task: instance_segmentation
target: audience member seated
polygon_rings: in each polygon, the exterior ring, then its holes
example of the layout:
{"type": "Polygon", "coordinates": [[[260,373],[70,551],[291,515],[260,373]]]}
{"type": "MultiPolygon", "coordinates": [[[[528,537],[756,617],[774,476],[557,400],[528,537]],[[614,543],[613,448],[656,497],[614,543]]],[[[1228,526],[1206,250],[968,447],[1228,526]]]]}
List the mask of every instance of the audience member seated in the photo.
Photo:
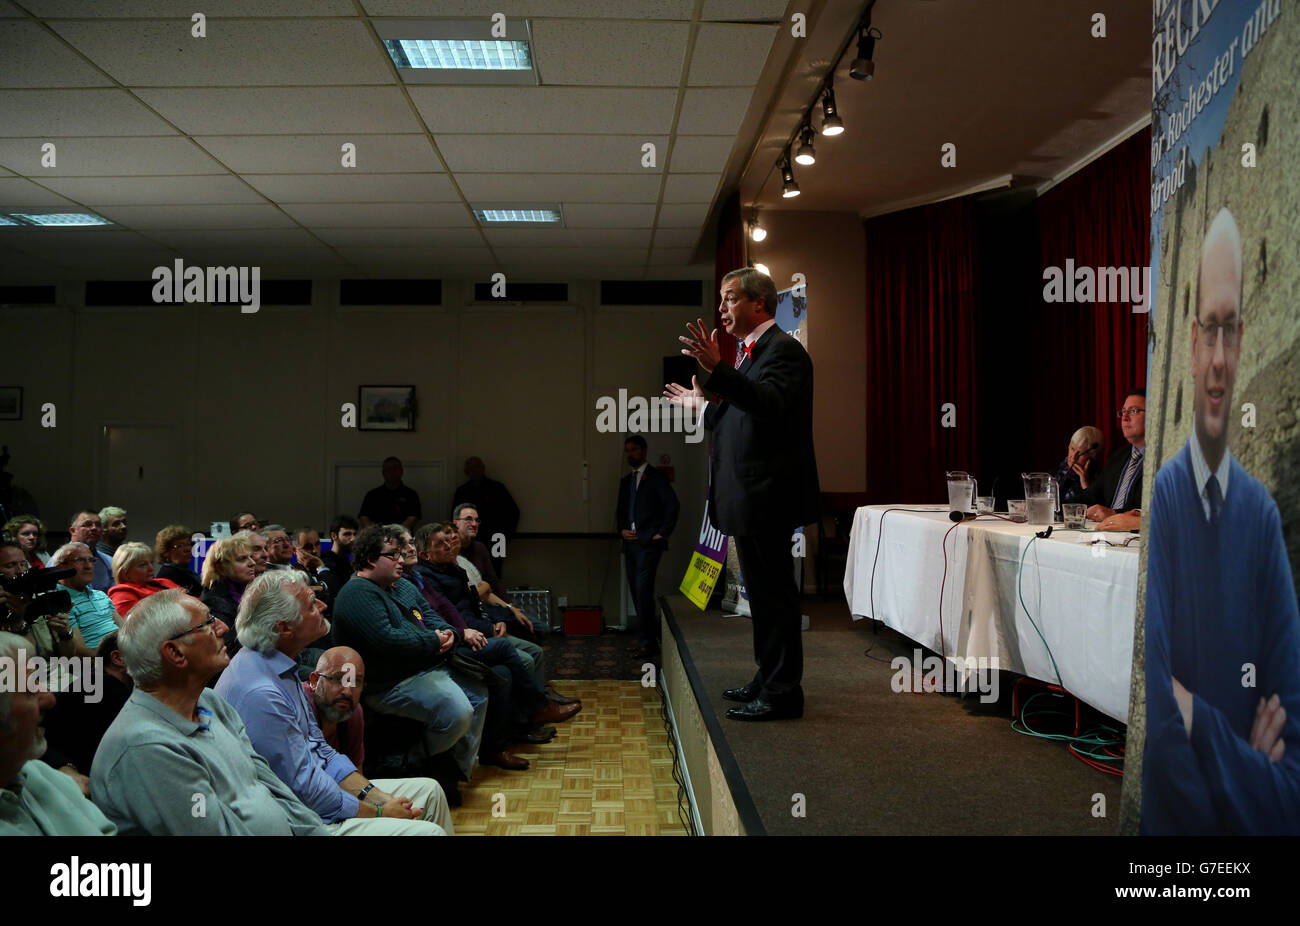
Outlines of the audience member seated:
{"type": "Polygon", "coordinates": [[[38,518],[30,515],[20,515],[8,521],[3,528],[3,532],[11,539],[17,542],[24,551],[30,568],[35,569],[43,568],[49,561],[49,554],[45,552],[45,532],[43,524],[38,518]]]}
{"type": "Polygon", "coordinates": [[[120,616],[125,617],[139,600],[166,589],[181,587],[170,579],[154,578],[154,551],[147,544],[136,541],[123,543],[113,555],[113,573],[117,583],[109,589],[108,594],[120,616]]]}
{"type": "MultiPolygon", "coordinates": [[[[55,770],[40,760],[47,747],[41,727],[41,713],[54,705],[54,696],[40,688],[30,691],[3,686],[0,690],[0,835],[93,836],[114,834],[115,828],[100,810],[86,798],[72,777],[55,770]]],[[[0,658],[11,664],[24,663],[34,655],[27,640],[11,633],[0,632],[0,658]]]]}
{"type": "MultiPolygon", "coordinates": [[[[256,577],[249,534],[244,532],[239,535],[217,541],[209,550],[203,565],[202,584],[205,589],[200,599],[222,622],[227,628],[233,628],[237,616],[239,603],[247,586],[256,577]]],[[[233,656],[240,649],[237,636],[232,630],[227,635],[225,641],[229,654],[233,656]]]]}
{"type": "Polygon", "coordinates": [[[259,522],[256,516],[250,512],[242,512],[229,522],[230,530],[232,536],[243,531],[249,531],[256,532],[259,528],[259,522]]]}
{"type": "Polygon", "coordinates": [[[115,506],[107,506],[98,512],[102,528],[102,536],[96,548],[98,552],[102,553],[111,559],[115,552],[126,540],[128,532],[126,510],[115,506]]]}
{"type": "Polygon", "coordinates": [[[114,631],[104,638],[95,654],[103,668],[102,684],[93,702],[82,694],[58,694],[53,707],[45,713],[44,724],[49,748],[43,758],[46,763],[74,778],[88,797],[90,793],[89,775],[94,755],[105,733],[130,696],[133,686],[117,646],[118,632],[114,631]]]}
{"type": "Polygon", "coordinates": [[[326,650],[320,657],[314,670],[302,685],[305,693],[313,707],[317,721],[326,742],[337,751],[346,755],[358,769],[364,768],[365,751],[364,740],[365,723],[363,707],[360,700],[365,686],[365,664],[359,653],[349,647],[337,646],[326,650]]]}
{"type": "Polygon", "coordinates": [[[206,685],[230,662],[222,639],[228,627],[200,601],[175,588],[151,596],[135,607],[119,633],[119,649],[136,687],[103,738],[91,768],[92,792],[96,804],[123,835],[328,835],[317,814],[301,802],[254,749],[235,710],[206,685]]]}
{"type": "Polygon", "coordinates": [[[156,574],[157,578],[166,579],[185,589],[187,593],[195,597],[202,596],[202,584],[199,576],[190,565],[193,559],[193,532],[184,525],[174,524],[165,527],[156,535],[155,551],[159,564],[156,574]]]}
{"type": "MultiPolygon", "coordinates": [[[[0,588],[0,629],[24,638],[33,654],[45,657],[74,655],[76,642],[70,627],[70,616],[65,613],[36,617],[29,620],[27,613],[32,600],[0,588]]],[[[9,578],[17,578],[29,572],[26,557],[21,547],[14,540],[0,540],[0,573],[9,578]]]]}
{"type": "Polygon", "coordinates": [[[236,628],[242,646],[216,685],[216,691],[239,713],[252,745],[286,785],[339,835],[446,835],[453,831],[447,802],[437,782],[426,778],[368,781],[351,760],[326,742],[296,673],[301,650],[328,631],[323,602],[318,602],[300,572],[274,569],[251,583],[241,602],[236,628]]]}
{"type": "Polygon", "coordinates": [[[1080,480],[1087,479],[1090,485],[1100,475],[1103,437],[1101,430],[1091,426],[1085,426],[1078,429],[1069,440],[1066,458],[1060,463],[1053,476],[1059,487],[1059,500],[1062,504],[1080,502],[1085,488],[1080,480]]]}
{"type": "Polygon", "coordinates": [[[258,531],[241,531],[233,536],[245,540],[249,545],[254,567],[254,577],[259,576],[266,571],[269,561],[269,552],[266,537],[258,531]]]}
{"type": "Polygon", "coordinates": [[[77,571],[71,576],[60,580],[60,584],[69,595],[72,603],[68,623],[76,655],[82,657],[93,656],[104,638],[117,630],[121,619],[107,593],[91,587],[94,573],[94,554],[85,543],[69,543],[58,549],[51,558],[50,568],[73,568],[77,571]]]}
{"type": "Polygon", "coordinates": [[[456,553],[456,563],[465,574],[470,589],[479,597],[485,613],[494,620],[505,621],[509,633],[515,637],[539,645],[544,641],[548,633],[548,628],[538,626],[519,608],[497,596],[481,572],[461,551],[461,536],[454,522],[449,522],[456,533],[453,543],[456,553]]]}
{"type": "Polygon", "coordinates": [[[481,525],[481,521],[476,507],[469,503],[463,503],[455,507],[452,520],[460,536],[461,546],[460,556],[469,562],[477,571],[480,582],[486,582],[491,594],[506,605],[511,605],[504,583],[497,573],[487,546],[477,538],[481,525]]]}
{"type": "Polygon", "coordinates": [[[261,528],[259,532],[265,539],[267,546],[267,568],[271,570],[290,570],[294,568],[293,561],[293,545],[288,535],[287,528],[279,524],[268,524],[261,528]]]}
{"type": "Polygon", "coordinates": [[[424,724],[424,757],[430,761],[430,773],[439,781],[454,807],[459,801],[457,777],[469,780],[486,718],[487,692],[465,691],[451,674],[446,661],[456,641],[453,630],[435,627],[444,623],[430,614],[428,619],[400,603],[393,590],[401,574],[400,534],[385,526],[373,526],[358,533],[353,550],[355,574],[343,587],[334,606],[336,641],[356,649],[365,660],[370,691],[366,703],[372,710],[416,720],[424,724]],[[451,750],[456,772],[447,767],[446,754],[451,750]]]}
{"type": "Polygon", "coordinates": [[[320,553],[320,557],[323,565],[319,575],[329,592],[331,599],[336,600],[343,586],[353,574],[353,567],[350,559],[360,523],[348,515],[340,515],[335,517],[330,526],[331,549],[320,553]]]}
{"type": "Polygon", "coordinates": [[[1135,530],[1140,528],[1145,435],[1145,389],[1134,389],[1127,393],[1119,415],[1121,430],[1128,444],[1112,452],[1099,480],[1080,480],[1084,490],[1079,501],[1088,505],[1087,519],[1099,522],[1097,530],[1135,530]]]}
{"type": "Polygon", "coordinates": [[[367,492],[358,516],[361,527],[394,523],[411,530],[418,524],[422,513],[418,493],[403,483],[404,468],[398,457],[387,457],[381,465],[383,484],[367,492]]]}
{"type": "MultiPolygon", "coordinates": [[[[499,481],[487,478],[484,461],[475,455],[466,460],[464,471],[468,479],[455,490],[452,504],[472,503],[482,519],[481,531],[486,542],[493,543],[496,533],[512,539],[515,535],[520,517],[520,511],[508,488],[499,481]]],[[[503,574],[505,557],[492,556],[495,570],[499,575],[503,574]]]]}
{"type": "Polygon", "coordinates": [[[71,520],[69,528],[70,542],[78,542],[86,545],[94,558],[94,577],[91,583],[92,588],[106,592],[113,583],[111,564],[111,557],[97,549],[102,536],[101,522],[97,511],[83,510],[76,513],[71,520]]]}

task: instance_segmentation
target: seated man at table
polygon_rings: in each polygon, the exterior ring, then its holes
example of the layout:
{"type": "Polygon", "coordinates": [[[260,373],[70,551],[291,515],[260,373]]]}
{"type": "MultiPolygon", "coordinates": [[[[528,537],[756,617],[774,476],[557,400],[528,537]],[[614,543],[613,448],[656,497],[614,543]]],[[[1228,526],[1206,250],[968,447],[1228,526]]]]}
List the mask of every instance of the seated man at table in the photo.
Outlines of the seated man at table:
{"type": "Polygon", "coordinates": [[[328,631],[323,602],[318,601],[303,576],[295,570],[270,570],[251,584],[241,600],[236,628],[242,646],[216,685],[216,690],[240,715],[251,743],[284,783],[338,835],[448,835],[452,826],[445,796],[436,781],[422,777],[369,782],[352,761],[327,744],[297,677],[299,652],[328,631]]]}
{"type": "Polygon", "coordinates": [[[1077,501],[1088,505],[1087,520],[1099,522],[1097,530],[1135,530],[1140,527],[1143,468],[1145,449],[1145,389],[1133,389],[1126,394],[1123,405],[1118,414],[1122,432],[1127,444],[1112,452],[1099,480],[1079,474],[1083,491],[1077,501]]]}
{"type": "Polygon", "coordinates": [[[237,711],[206,684],[230,663],[223,640],[228,628],[201,602],[177,588],[160,592],[136,604],[119,633],[119,649],[136,687],[103,738],[91,767],[92,799],[123,835],[329,835],[319,816],[300,801],[253,748],[237,711]]]}
{"type": "Polygon", "coordinates": [[[1084,426],[1075,431],[1067,445],[1067,455],[1053,474],[1059,486],[1059,501],[1063,504],[1081,502],[1084,489],[1082,480],[1087,479],[1090,484],[1100,477],[1103,433],[1093,426],[1084,426]]]}

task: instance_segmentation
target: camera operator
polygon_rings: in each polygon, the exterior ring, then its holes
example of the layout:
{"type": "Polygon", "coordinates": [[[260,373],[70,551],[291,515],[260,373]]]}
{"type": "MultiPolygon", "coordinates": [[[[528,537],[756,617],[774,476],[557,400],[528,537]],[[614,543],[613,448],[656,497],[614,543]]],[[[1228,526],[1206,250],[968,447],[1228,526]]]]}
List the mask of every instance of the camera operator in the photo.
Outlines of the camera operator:
{"type": "MultiPolygon", "coordinates": [[[[7,588],[0,586],[0,629],[25,638],[34,647],[35,655],[43,657],[76,655],[76,647],[67,612],[39,616],[29,621],[26,614],[33,599],[12,592],[7,588]]],[[[16,579],[28,574],[28,564],[24,550],[17,542],[0,539],[0,575],[7,579],[16,579]]]]}

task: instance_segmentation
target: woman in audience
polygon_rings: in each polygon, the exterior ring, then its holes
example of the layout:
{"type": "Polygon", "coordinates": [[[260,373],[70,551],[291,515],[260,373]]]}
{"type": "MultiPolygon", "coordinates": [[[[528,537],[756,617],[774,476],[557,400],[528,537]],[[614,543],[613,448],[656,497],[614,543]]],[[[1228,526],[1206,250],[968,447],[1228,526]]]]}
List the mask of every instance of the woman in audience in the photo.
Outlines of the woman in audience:
{"type": "Polygon", "coordinates": [[[184,525],[174,524],[164,527],[156,536],[155,551],[159,564],[156,573],[157,578],[168,579],[185,589],[187,593],[195,597],[202,597],[202,586],[200,578],[190,566],[193,555],[192,531],[184,525]]]}
{"type": "Polygon", "coordinates": [[[154,578],[154,551],[146,544],[138,541],[122,543],[112,557],[112,572],[116,583],[107,592],[118,613],[124,617],[138,601],[165,589],[180,588],[177,583],[165,578],[154,578]]]}
{"type": "Polygon", "coordinates": [[[1097,427],[1085,426],[1074,432],[1067,447],[1067,455],[1058,467],[1054,475],[1059,485],[1059,500],[1061,504],[1080,501],[1079,497],[1085,489],[1101,476],[1103,434],[1097,427]]]}
{"type": "Polygon", "coordinates": [[[235,630],[235,621],[244,590],[255,577],[255,570],[251,544],[243,537],[232,537],[217,541],[209,550],[204,562],[201,580],[204,590],[200,600],[209,607],[210,612],[229,628],[226,637],[226,648],[231,657],[240,649],[235,630]]]}
{"type": "Polygon", "coordinates": [[[43,523],[33,515],[17,515],[3,526],[3,532],[20,545],[31,569],[42,569],[48,564],[49,554],[44,551],[45,535],[43,523]]]}

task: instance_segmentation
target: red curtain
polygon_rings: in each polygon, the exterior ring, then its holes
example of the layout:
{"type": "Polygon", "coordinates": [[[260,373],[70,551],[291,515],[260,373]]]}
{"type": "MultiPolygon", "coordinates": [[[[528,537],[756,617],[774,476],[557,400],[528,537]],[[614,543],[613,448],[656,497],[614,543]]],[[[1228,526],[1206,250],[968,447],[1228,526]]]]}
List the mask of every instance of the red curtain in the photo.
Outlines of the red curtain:
{"type": "Polygon", "coordinates": [[[976,351],[977,268],[974,212],[971,203],[963,199],[919,207],[866,221],[867,397],[866,490],[872,502],[925,503],[946,499],[945,470],[975,471],[978,455],[977,411],[979,403],[976,351]]]}
{"type": "MultiPolygon", "coordinates": [[[[720,306],[717,295],[721,287],[722,278],[727,272],[745,267],[744,223],[741,212],[739,192],[728,197],[720,210],[717,232],[717,245],[715,259],[715,283],[712,295],[714,302],[713,326],[720,329],[720,306]]],[[[722,360],[730,363],[735,357],[735,338],[719,329],[719,338],[722,360]]]]}
{"type": "MultiPolygon", "coordinates": [[[[1038,424],[1034,431],[1032,459],[1054,467],[1065,455],[1068,438],[1080,425],[1096,425],[1107,437],[1107,454],[1124,441],[1116,416],[1127,390],[1146,386],[1148,314],[1134,313],[1130,303],[1050,303],[1041,301],[1042,283],[1039,303],[1031,308],[1037,317],[1027,331],[1032,349],[1032,420],[1038,424]]],[[[1146,292],[1150,229],[1149,204],[1150,171],[1149,166],[1150,129],[1135,135],[1044,194],[1037,202],[1041,268],[1064,267],[1070,258],[1076,267],[1141,267],[1146,292]]]]}

